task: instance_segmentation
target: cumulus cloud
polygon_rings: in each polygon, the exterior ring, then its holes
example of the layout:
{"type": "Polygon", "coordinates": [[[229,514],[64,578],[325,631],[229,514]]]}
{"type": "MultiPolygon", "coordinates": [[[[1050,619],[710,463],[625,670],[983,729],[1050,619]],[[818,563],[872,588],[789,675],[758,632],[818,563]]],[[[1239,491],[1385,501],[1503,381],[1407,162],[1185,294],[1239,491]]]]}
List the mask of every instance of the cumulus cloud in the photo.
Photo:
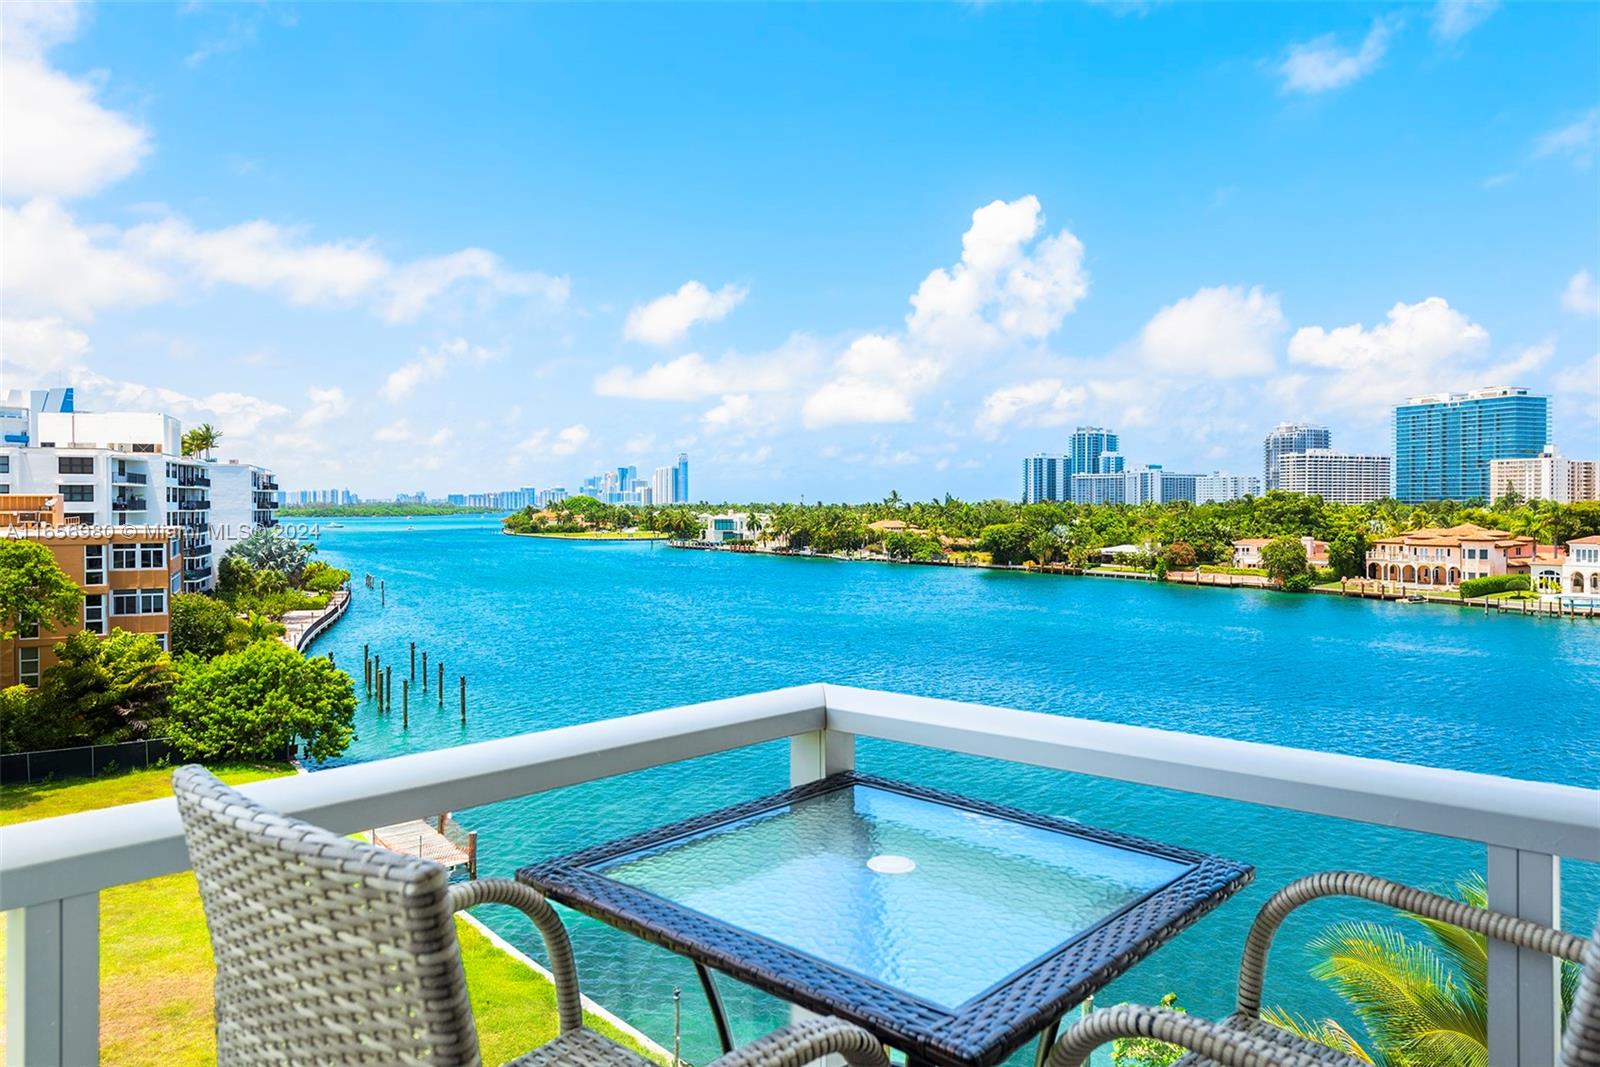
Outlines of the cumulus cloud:
{"type": "Polygon", "coordinates": [[[320,388],[313,386],[307,390],[309,405],[296,422],[305,429],[333,421],[346,412],[348,408],[348,401],[341,387],[320,388]]]}
{"type": "Polygon", "coordinates": [[[698,280],[689,280],[675,291],[633,308],[627,316],[624,327],[624,336],[628,339],[662,346],[672,344],[682,339],[696,323],[721,321],[747,296],[748,288],[730,283],[713,292],[698,280]]]}
{"type": "Polygon", "coordinates": [[[1554,380],[1556,402],[1563,407],[1575,410],[1583,416],[1595,420],[1600,420],[1600,353],[1556,374],[1554,380]]]}
{"type": "Polygon", "coordinates": [[[1569,279],[1561,297],[1561,304],[1567,310],[1577,314],[1591,316],[1600,315],[1600,289],[1594,276],[1587,270],[1580,270],[1569,279]]]}
{"type": "Polygon", "coordinates": [[[1248,290],[1238,287],[1205,288],[1158,311],[1142,330],[1138,346],[1144,361],[1164,373],[1220,378],[1267,374],[1275,367],[1277,343],[1287,327],[1277,296],[1255,287],[1248,290]]]}
{"type": "Polygon", "coordinates": [[[1498,367],[1489,361],[1489,332],[1439,297],[1431,297],[1414,304],[1396,303],[1383,321],[1369,328],[1359,323],[1330,329],[1311,325],[1297,330],[1288,344],[1289,362],[1316,373],[1307,382],[1312,382],[1326,406],[1372,415],[1406,396],[1457,387],[1464,378],[1485,385],[1503,377],[1523,373],[1549,354],[1543,347],[1529,348],[1498,367]]]}
{"type": "Polygon", "coordinates": [[[974,211],[971,225],[962,237],[962,258],[952,268],[937,268],[928,274],[910,300],[914,310],[907,317],[907,332],[914,341],[929,345],[960,349],[992,347],[1008,341],[1041,340],[1054,331],[1088,291],[1083,243],[1067,229],[1034,242],[1045,222],[1038,198],[1028,195],[1011,202],[997,200],[974,211]]]}
{"type": "Polygon", "coordinates": [[[1580,169],[1590,167],[1600,145],[1600,107],[1596,107],[1569,123],[1546,132],[1537,139],[1534,146],[1534,155],[1539,158],[1557,156],[1569,159],[1580,169]]]}
{"type": "Polygon", "coordinates": [[[714,362],[697,353],[689,353],[674,359],[653,364],[641,371],[622,366],[614,367],[598,377],[593,386],[599,396],[653,400],[692,401],[735,392],[765,392],[785,389],[791,384],[797,369],[786,354],[776,353],[766,357],[747,357],[731,355],[714,362]]]}
{"type": "Polygon", "coordinates": [[[1344,87],[1371,73],[1379,64],[1386,53],[1390,39],[1398,25],[1391,17],[1381,17],[1374,20],[1359,46],[1353,50],[1341,44],[1334,34],[1323,35],[1309,41],[1292,44],[1278,67],[1283,90],[1289,92],[1316,94],[1344,87]]]}
{"type": "Polygon", "coordinates": [[[275,421],[289,414],[289,408],[260,397],[235,391],[219,391],[201,395],[193,395],[169,388],[113,379],[91,372],[81,372],[73,378],[84,410],[114,410],[157,411],[175,415],[187,425],[209,421],[221,430],[226,438],[224,447],[231,450],[246,446],[264,423],[275,421]]]}
{"type": "Polygon", "coordinates": [[[1437,0],[1430,12],[1431,33],[1438,40],[1447,44],[1454,44],[1488,19],[1499,7],[1499,0],[1437,0]]]}
{"type": "MultiPolygon", "coordinates": [[[[91,348],[87,334],[72,327],[59,318],[9,319],[0,319],[0,372],[32,374],[44,378],[76,369],[91,348]]],[[[6,376],[0,373],[0,381],[6,376]]]]}
{"type": "Polygon", "coordinates": [[[0,140],[0,164],[5,198],[15,200],[34,197],[69,198],[89,195],[130,174],[150,151],[148,132],[138,123],[100,104],[96,84],[70,77],[50,67],[44,55],[52,47],[76,36],[80,10],[73,4],[12,2],[0,6],[0,126],[6,133],[0,140]]]}
{"type": "Polygon", "coordinates": [[[0,294],[9,313],[64,317],[85,322],[104,308],[146,305],[167,297],[174,289],[166,274],[120,246],[114,229],[81,227],[65,209],[52,200],[35,199],[17,208],[0,206],[0,241],[6,250],[0,268],[0,294]]]}
{"type": "Polygon", "coordinates": [[[722,395],[719,404],[705,412],[702,416],[701,421],[708,431],[722,430],[749,426],[757,420],[755,401],[749,394],[722,395]]]}
{"type": "Polygon", "coordinates": [[[937,380],[942,370],[936,360],[913,349],[898,337],[870,333],[855,340],[835,362],[833,377],[805,399],[802,409],[802,421],[811,428],[848,423],[881,423],[910,421],[913,414],[913,398],[937,380]]]}
{"type": "Polygon", "coordinates": [[[514,450],[525,455],[558,457],[571,455],[580,449],[590,438],[590,432],[584,424],[573,424],[553,433],[547,429],[538,429],[516,445],[514,450]]]}
{"type": "Polygon", "coordinates": [[[456,338],[431,348],[425,347],[418,349],[418,357],[401,365],[388,375],[380,390],[380,396],[391,402],[402,400],[424,382],[441,378],[451,366],[483,365],[497,357],[498,353],[485,347],[471,344],[465,338],[456,338]]]}
{"type": "Polygon", "coordinates": [[[983,401],[975,426],[979,433],[992,439],[1011,426],[1060,426],[1081,415],[1089,392],[1082,386],[1068,384],[1059,378],[1044,378],[1002,387],[991,392],[983,401]]]}

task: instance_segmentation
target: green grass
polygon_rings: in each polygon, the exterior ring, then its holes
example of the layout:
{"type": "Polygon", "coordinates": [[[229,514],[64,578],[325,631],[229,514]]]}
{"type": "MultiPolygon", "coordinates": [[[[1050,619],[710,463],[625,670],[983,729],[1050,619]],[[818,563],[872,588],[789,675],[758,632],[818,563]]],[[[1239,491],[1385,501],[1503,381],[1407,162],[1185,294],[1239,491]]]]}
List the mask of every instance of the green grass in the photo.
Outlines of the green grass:
{"type": "Polygon", "coordinates": [[[1197,568],[1201,573],[1231,575],[1266,577],[1266,572],[1263,568],[1238,567],[1223,565],[1202,565],[1197,568]]]}
{"type": "Polygon", "coordinates": [[[540,537],[556,539],[614,541],[627,540],[659,540],[667,538],[668,534],[652,531],[636,531],[591,531],[569,532],[541,532],[537,531],[519,532],[512,531],[518,536],[540,537]]]}
{"type": "MultiPolygon", "coordinates": [[[[213,969],[202,907],[193,875],[181,873],[105,890],[101,895],[101,1057],[103,1065],[199,1066],[215,1063],[212,1011],[213,969]]],[[[470,994],[486,1063],[499,1063],[530,1050],[556,1035],[555,991],[546,979],[498,949],[477,930],[458,920],[470,994]]],[[[170,768],[161,768],[92,779],[0,788],[0,826],[170,796],[170,768]]],[[[286,765],[246,764],[212,767],[226,783],[239,784],[292,773],[286,765]]],[[[638,1045],[603,1020],[587,1016],[586,1025],[639,1049],[638,1045]]],[[[5,928],[0,924],[0,1002],[4,997],[5,928]]],[[[3,1019],[0,1015],[0,1052],[5,1047],[3,1019]]]]}

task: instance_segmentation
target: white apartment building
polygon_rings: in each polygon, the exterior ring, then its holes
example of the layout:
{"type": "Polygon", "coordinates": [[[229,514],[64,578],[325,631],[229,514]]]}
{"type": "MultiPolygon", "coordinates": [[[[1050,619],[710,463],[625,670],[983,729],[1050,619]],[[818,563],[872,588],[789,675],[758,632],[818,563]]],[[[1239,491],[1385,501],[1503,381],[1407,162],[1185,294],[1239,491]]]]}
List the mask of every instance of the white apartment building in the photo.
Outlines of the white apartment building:
{"type": "Polygon", "coordinates": [[[1194,503],[1198,504],[1239,500],[1247,496],[1260,496],[1261,484],[1259,477],[1228,475],[1219,472],[1208,475],[1195,475],[1194,503]]]}
{"type": "Polygon", "coordinates": [[[654,469],[650,483],[650,502],[658,505],[662,505],[674,502],[674,477],[676,469],[674,466],[661,466],[654,469]]]}
{"type": "Polygon", "coordinates": [[[1554,445],[1548,445],[1538,457],[1490,460],[1490,497],[1497,500],[1511,490],[1526,500],[1546,500],[1564,503],[1600,500],[1600,460],[1573,460],[1562,457],[1554,445]]]}
{"type": "Polygon", "coordinates": [[[256,530],[277,525],[276,515],[278,486],[272,471],[236,460],[211,462],[208,466],[210,481],[212,552],[211,566],[215,580],[223,556],[232,546],[256,530]]]}
{"type": "Polygon", "coordinates": [[[1312,448],[1302,452],[1284,453],[1278,457],[1280,488],[1285,491],[1323,497],[1328,502],[1346,504],[1364,504],[1391,496],[1392,462],[1389,456],[1355,454],[1320,448],[1312,448]]]}

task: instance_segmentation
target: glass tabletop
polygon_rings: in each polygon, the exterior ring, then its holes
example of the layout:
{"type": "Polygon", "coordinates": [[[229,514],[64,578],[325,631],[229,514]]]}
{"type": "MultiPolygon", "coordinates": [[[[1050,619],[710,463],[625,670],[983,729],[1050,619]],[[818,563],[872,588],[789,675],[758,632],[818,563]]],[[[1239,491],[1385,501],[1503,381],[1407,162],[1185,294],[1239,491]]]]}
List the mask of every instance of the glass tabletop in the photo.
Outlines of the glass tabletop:
{"type": "Polygon", "coordinates": [[[951,1011],[977,997],[1102,921],[1185,875],[1194,865],[1074,834],[859,782],[587,864],[586,869],[951,1011]]]}

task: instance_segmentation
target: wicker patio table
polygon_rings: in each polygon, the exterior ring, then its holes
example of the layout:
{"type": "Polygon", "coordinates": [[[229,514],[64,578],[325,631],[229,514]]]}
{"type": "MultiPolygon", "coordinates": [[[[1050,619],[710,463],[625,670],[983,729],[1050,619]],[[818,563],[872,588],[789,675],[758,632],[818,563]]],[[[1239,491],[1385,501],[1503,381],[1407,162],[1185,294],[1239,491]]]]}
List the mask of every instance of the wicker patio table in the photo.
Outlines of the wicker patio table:
{"type": "Polygon", "coordinates": [[[1062,1016],[1244,886],[1253,878],[1253,867],[1199,852],[876,777],[847,773],[524,868],[516,877],[561,903],[691,959],[699,970],[723,1046],[732,1044],[709,967],[805,1009],[855,1022],[913,1061],[948,1067],[992,1067],[1037,1034],[1047,1052],[1062,1016]]]}

